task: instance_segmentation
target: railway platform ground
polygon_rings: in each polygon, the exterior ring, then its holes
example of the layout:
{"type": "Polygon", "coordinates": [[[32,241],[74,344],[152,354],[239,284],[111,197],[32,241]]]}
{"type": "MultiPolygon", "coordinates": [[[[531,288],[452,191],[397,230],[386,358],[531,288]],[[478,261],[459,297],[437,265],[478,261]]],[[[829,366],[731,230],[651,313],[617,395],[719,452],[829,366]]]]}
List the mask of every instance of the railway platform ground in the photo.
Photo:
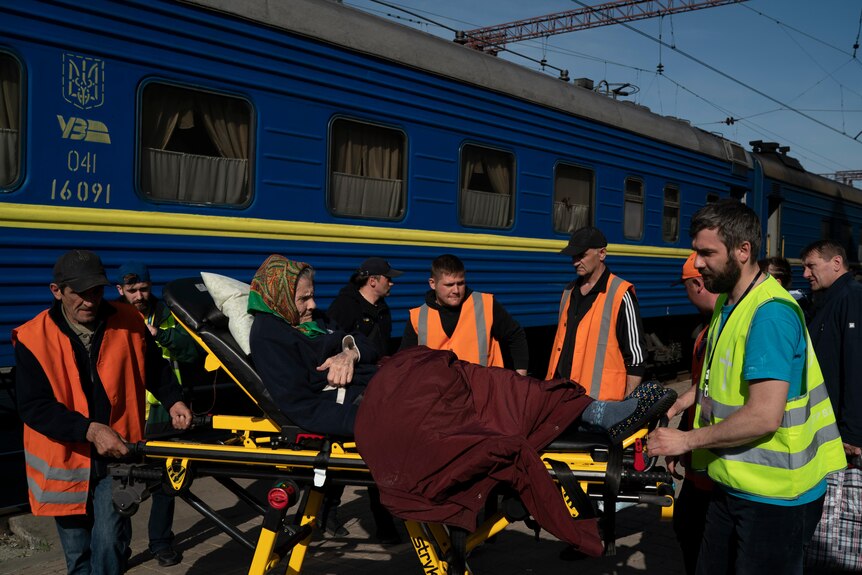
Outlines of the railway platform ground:
{"type": "MultiPolygon", "coordinates": [[[[585,575],[660,573],[664,575],[683,575],[684,568],[671,523],[659,521],[659,509],[653,506],[639,505],[619,512],[617,523],[617,552],[615,556],[569,562],[559,560],[558,555],[565,545],[543,530],[537,541],[534,533],[522,523],[514,524],[497,536],[495,542],[476,549],[467,560],[476,575],[495,573],[505,575],[552,575],[576,572],[585,575]]],[[[399,527],[404,543],[384,548],[369,538],[373,523],[364,488],[347,487],[339,515],[345,519],[350,535],[339,539],[316,536],[303,565],[303,575],[379,574],[404,575],[421,573],[421,568],[411,547],[403,524],[399,527]]],[[[183,553],[183,561],[174,567],[161,568],[147,550],[147,522],[150,502],[148,499],[133,518],[132,555],[127,573],[134,575],[165,573],[173,575],[200,574],[240,575],[247,573],[253,553],[229,537],[183,502],[178,502],[174,520],[177,549],[183,553]]],[[[10,527],[15,534],[35,547],[26,557],[3,557],[0,563],[0,575],[63,575],[66,570],[53,519],[22,514],[8,518],[10,527]]],[[[196,481],[193,491],[210,505],[222,511],[230,522],[253,539],[261,519],[212,479],[204,478],[196,481]]],[[[265,481],[238,480],[262,498],[269,486],[265,481]]],[[[688,388],[688,380],[667,383],[679,393],[688,388]]],[[[282,562],[272,573],[283,573],[287,562],[282,562]]]]}

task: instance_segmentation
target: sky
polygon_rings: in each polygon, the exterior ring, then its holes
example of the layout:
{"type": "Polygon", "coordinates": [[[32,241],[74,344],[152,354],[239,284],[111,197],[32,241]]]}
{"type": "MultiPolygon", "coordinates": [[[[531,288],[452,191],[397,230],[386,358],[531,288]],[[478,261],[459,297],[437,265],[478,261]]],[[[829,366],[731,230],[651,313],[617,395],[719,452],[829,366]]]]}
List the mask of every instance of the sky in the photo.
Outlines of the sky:
{"type": "MultiPolygon", "coordinates": [[[[811,172],[825,174],[851,170],[862,171],[862,47],[854,51],[859,39],[862,0],[750,0],[666,16],[616,24],[508,44],[507,49],[568,71],[569,78],[591,78],[597,86],[603,80],[612,86],[631,84],[639,90],[624,98],[646,106],[656,113],[681,118],[706,131],[715,132],[750,149],[749,141],[779,142],[811,172]]],[[[577,9],[610,0],[385,0],[389,7],[373,0],[342,0],[345,4],[451,40],[455,33],[426,19],[460,31],[577,9]],[[397,8],[402,8],[421,16],[410,15],[397,8]]],[[[504,51],[498,56],[533,69],[541,69],[538,63],[504,51]]],[[[559,71],[546,66],[545,72],[558,77],[559,71]]]]}

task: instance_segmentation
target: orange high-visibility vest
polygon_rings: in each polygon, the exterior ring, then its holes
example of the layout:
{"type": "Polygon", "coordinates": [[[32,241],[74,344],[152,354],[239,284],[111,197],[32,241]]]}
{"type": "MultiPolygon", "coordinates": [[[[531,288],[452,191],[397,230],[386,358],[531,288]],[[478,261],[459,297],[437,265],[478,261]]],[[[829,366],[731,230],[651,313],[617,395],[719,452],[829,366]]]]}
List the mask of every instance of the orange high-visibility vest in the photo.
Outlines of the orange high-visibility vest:
{"type": "MultiPolygon", "coordinates": [[[[586,389],[587,394],[595,399],[608,400],[622,400],[625,396],[627,371],[616,334],[617,318],[625,293],[632,288],[632,284],[610,273],[606,290],[599,293],[591,307],[578,323],[573,354],[571,374],[561,374],[578,383],[586,389]]],[[[563,292],[561,300],[558,325],[552,350],[546,379],[553,379],[566,335],[568,311],[571,299],[571,288],[563,292]]]]}
{"type": "Polygon", "coordinates": [[[418,344],[434,349],[453,351],[459,359],[485,366],[504,366],[499,343],[491,335],[491,328],[493,324],[493,295],[474,291],[463,301],[458,322],[450,339],[444,332],[439,312],[426,304],[410,310],[411,323],[417,335],[418,344]]]}
{"type": "MultiPolygon", "coordinates": [[[[131,443],[142,439],[145,380],[145,327],[133,307],[116,305],[117,312],[108,317],[96,365],[96,369],[111,406],[109,426],[131,443]]],[[[53,440],[24,424],[24,445],[30,504],[33,515],[60,516],[86,513],[91,463],[91,446],[89,442],[64,442],[53,440]]],[[[48,310],[11,332],[13,343],[22,342],[38,360],[51,385],[55,398],[70,410],[89,417],[89,406],[81,384],[72,343],[49,316],[48,310]]]]}

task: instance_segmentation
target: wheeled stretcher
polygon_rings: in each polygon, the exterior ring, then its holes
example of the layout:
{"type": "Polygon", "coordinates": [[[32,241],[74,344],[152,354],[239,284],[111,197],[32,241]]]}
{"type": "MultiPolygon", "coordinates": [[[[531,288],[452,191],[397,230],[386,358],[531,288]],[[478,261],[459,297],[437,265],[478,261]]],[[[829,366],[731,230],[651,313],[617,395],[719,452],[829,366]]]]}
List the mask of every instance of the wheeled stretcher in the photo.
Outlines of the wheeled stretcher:
{"type": "MultiPolygon", "coordinates": [[[[165,287],[163,298],[176,317],[207,353],[206,370],[222,370],[261,408],[258,416],[214,415],[196,419],[195,426],[205,434],[164,441],[144,441],[132,447],[142,462],[111,465],[116,509],[132,515],[153,490],[162,489],[181,498],[253,553],[248,573],[262,575],[288,556],[286,574],[300,574],[327,485],[372,485],[374,480],[352,441],[310,434],[296,426],[278,409],[253,366],[229,332],[227,318],[216,308],[200,277],[174,281],[165,287]],[[258,540],[253,542],[193,493],[194,479],[210,475],[263,516],[258,540]],[[265,502],[258,501],[233,480],[240,478],[270,479],[274,482],[265,502]],[[296,505],[296,513],[287,514],[296,505]]],[[[670,474],[643,456],[643,442],[648,429],[642,429],[615,446],[602,434],[566,433],[540,453],[550,475],[556,479],[572,517],[595,517],[597,500],[603,501],[602,529],[607,555],[614,552],[614,521],[617,502],[647,503],[659,506],[663,519],[672,516],[673,494],[670,474]]],[[[405,521],[411,541],[424,573],[468,573],[465,555],[515,521],[532,521],[519,501],[514,497],[505,500],[472,534],[442,525],[405,521]]]]}

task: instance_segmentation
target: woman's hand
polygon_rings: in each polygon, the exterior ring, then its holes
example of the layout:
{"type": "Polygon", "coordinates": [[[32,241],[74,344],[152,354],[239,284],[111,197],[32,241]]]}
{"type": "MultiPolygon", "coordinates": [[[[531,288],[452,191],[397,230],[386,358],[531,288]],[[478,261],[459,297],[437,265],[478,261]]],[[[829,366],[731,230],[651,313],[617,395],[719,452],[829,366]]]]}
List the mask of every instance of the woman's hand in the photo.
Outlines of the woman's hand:
{"type": "Polygon", "coordinates": [[[323,364],[317,367],[317,371],[324,371],[328,370],[327,376],[327,380],[330,385],[337,387],[345,387],[352,381],[354,370],[354,364],[359,358],[359,353],[354,349],[346,349],[340,353],[327,359],[323,364]]]}

